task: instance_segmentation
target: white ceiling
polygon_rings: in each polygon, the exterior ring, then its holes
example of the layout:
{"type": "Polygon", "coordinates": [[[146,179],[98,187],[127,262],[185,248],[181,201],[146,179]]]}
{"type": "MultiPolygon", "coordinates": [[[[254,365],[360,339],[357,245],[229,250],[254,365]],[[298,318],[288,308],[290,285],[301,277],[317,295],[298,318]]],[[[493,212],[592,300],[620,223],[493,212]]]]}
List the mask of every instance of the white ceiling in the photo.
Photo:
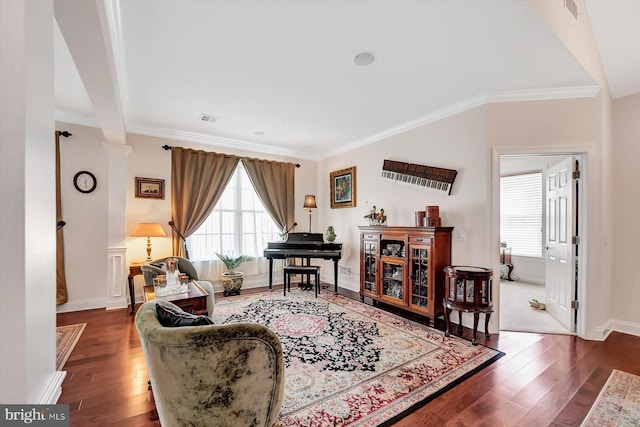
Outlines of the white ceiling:
{"type": "MultiPolygon", "coordinates": [[[[100,126],[108,140],[123,142],[125,131],[319,160],[446,115],[493,100],[575,97],[593,95],[597,85],[526,1],[459,0],[455,1],[337,1],[325,0],[275,1],[205,0],[126,1],[86,2],[55,0],[56,19],[55,58],[56,118],[67,122],[100,126]],[[361,51],[374,51],[377,60],[370,66],[355,66],[352,58],[361,51]],[[219,117],[214,124],[198,120],[201,112],[219,117]]],[[[613,97],[640,92],[640,0],[586,0],[613,97]]]]}

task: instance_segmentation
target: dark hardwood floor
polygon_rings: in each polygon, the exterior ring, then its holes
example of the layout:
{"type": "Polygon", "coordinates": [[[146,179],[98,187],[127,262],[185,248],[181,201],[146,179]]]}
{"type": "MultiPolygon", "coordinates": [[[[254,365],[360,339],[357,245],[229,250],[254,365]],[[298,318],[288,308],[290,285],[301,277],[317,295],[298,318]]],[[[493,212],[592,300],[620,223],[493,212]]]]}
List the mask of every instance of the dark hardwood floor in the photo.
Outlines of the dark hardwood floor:
{"type": "MultiPolygon", "coordinates": [[[[485,342],[483,333],[478,335],[480,343],[503,351],[506,355],[485,369],[394,424],[401,427],[429,426],[579,426],[613,368],[640,375],[640,337],[613,332],[605,342],[586,341],[574,336],[508,332],[501,332],[485,342]]],[[[88,323],[85,330],[64,368],[68,372],[63,384],[63,391],[58,403],[70,404],[70,426],[159,426],[150,394],[147,389],[148,378],[144,359],[132,316],[127,309],[106,311],[101,309],[57,314],[57,325],[88,323]]],[[[469,339],[472,331],[465,329],[462,336],[469,339]]],[[[345,291],[346,296],[357,298],[359,294],[345,291]]],[[[437,321],[436,328],[444,329],[443,322],[437,321]]]]}

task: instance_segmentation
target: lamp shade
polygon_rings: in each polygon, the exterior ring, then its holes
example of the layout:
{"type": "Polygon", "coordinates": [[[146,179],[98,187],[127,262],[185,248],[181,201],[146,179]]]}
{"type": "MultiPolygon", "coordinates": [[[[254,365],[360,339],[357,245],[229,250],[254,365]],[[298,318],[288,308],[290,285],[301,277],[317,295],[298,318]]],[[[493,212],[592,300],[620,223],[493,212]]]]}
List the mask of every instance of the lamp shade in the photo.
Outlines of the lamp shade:
{"type": "Polygon", "coordinates": [[[164,237],[168,235],[166,233],[160,224],[154,223],[139,223],[132,231],[130,236],[137,237],[164,237]]]}
{"type": "Polygon", "coordinates": [[[305,195],[304,208],[309,209],[317,208],[316,204],[315,195],[305,195]]]}

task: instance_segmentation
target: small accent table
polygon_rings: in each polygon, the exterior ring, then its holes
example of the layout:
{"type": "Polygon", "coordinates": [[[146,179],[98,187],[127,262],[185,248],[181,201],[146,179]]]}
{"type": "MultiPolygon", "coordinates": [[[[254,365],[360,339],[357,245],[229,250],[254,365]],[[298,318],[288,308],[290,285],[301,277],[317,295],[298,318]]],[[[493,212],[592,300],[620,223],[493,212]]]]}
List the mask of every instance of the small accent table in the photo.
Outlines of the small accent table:
{"type": "MultiPolygon", "coordinates": [[[[506,280],[513,281],[511,275],[513,271],[514,267],[512,263],[511,254],[511,248],[501,247],[500,250],[500,261],[501,265],[505,265],[507,267],[508,271],[506,276],[506,280]]],[[[503,275],[501,271],[500,278],[503,278],[503,275]]]]}
{"type": "Polygon", "coordinates": [[[450,314],[453,309],[459,311],[459,321],[457,329],[458,333],[462,333],[462,312],[472,312],[474,316],[473,336],[472,344],[477,345],[476,337],[480,313],[485,313],[485,338],[491,338],[488,329],[488,325],[491,314],[493,310],[491,299],[492,285],[492,270],[487,268],[467,266],[448,266],[443,269],[447,275],[445,282],[445,296],[443,300],[446,328],[445,336],[450,336],[450,314]]]}
{"type": "Polygon", "coordinates": [[[143,264],[141,263],[134,263],[129,266],[128,284],[129,288],[130,302],[130,314],[134,314],[135,310],[135,294],[134,277],[138,275],[143,275],[141,268],[143,264]]]}
{"type": "MultiPolygon", "coordinates": [[[[207,297],[210,295],[200,285],[193,281],[190,280],[188,292],[164,296],[157,298],[172,302],[186,312],[194,314],[203,314],[208,315],[207,306],[207,297]]],[[[155,299],[154,286],[144,286],[144,298],[145,302],[155,299]]]]}

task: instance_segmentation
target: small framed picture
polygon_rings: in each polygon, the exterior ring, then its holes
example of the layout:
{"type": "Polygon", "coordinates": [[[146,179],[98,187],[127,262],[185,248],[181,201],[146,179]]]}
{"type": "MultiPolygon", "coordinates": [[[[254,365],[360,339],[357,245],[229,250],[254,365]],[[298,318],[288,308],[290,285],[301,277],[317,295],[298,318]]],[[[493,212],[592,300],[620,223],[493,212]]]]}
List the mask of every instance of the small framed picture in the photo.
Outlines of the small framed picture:
{"type": "Polygon", "coordinates": [[[356,167],[354,166],[349,168],[339,170],[330,173],[331,208],[335,208],[356,207],[356,167]]]}
{"type": "Polygon", "coordinates": [[[156,179],[152,178],[136,177],[135,180],[135,197],[138,198],[164,199],[164,179],[156,179]]]}

